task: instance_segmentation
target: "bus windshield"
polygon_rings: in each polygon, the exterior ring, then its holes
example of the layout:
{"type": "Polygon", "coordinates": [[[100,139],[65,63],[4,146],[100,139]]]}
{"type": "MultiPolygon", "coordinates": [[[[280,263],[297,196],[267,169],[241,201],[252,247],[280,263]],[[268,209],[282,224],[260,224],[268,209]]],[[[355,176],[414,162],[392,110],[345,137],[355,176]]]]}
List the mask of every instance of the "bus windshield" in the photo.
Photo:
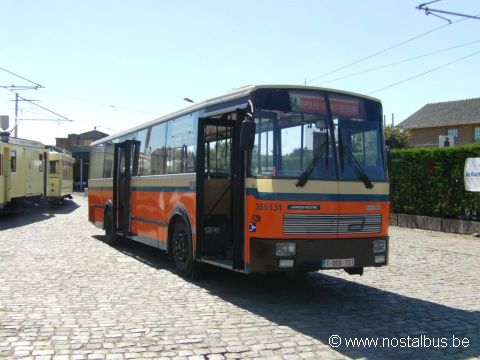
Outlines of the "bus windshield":
{"type": "Polygon", "coordinates": [[[250,164],[251,176],[264,177],[318,179],[361,180],[368,184],[370,180],[385,181],[385,175],[382,138],[382,125],[381,105],[374,101],[345,95],[324,93],[319,91],[298,90],[259,90],[256,95],[256,111],[255,115],[256,131],[255,141],[250,164]]]}

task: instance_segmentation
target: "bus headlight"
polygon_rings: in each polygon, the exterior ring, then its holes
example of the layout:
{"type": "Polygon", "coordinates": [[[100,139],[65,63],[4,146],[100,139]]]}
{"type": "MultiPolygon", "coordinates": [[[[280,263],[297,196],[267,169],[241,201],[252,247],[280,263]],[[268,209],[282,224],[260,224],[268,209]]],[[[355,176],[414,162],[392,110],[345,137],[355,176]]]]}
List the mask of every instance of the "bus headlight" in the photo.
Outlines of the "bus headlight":
{"type": "Polygon", "coordinates": [[[296,254],[296,243],[288,242],[280,242],[276,243],[276,256],[280,256],[284,257],[285,256],[295,256],[296,254]]]}
{"type": "Polygon", "coordinates": [[[386,256],[384,255],[376,255],[374,261],[375,259],[375,264],[382,264],[386,263],[386,256]]]}
{"type": "Polygon", "coordinates": [[[386,252],[387,246],[387,244],[386,239],[375,239],[373,243],[373,252],[376,253],[382,253],[386,252]]]}

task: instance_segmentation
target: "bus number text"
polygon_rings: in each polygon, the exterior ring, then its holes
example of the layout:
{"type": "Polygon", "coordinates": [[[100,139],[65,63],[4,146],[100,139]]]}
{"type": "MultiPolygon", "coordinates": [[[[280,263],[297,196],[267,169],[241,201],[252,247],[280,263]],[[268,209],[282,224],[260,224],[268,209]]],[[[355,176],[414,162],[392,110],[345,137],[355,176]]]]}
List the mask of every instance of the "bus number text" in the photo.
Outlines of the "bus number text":
{"type": "Polygon", "coordinates": [[[275,204],[261,203],[257,203],[256,206],[256,210],[260,211],[264,211],[277,212],[282,211],[282,205],[280,204],[275,204]]]}

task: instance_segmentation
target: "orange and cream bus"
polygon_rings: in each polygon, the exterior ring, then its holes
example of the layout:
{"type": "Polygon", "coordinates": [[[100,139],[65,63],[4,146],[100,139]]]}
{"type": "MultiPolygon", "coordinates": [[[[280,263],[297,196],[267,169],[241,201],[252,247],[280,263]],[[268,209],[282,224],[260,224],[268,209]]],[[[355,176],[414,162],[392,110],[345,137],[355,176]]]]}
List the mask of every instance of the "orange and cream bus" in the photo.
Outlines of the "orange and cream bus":
{"type": "Polygon", "coordinates": [[[179,271],[186,275],[194,274],[197,264],[206,263],[246,273],[281,271],[301,272],[340,268],[351,274],[363,274],[363,267],[387,265],[388,258],[389,187],[382,124],[382,107],[379,100],[361,95],[316,87],[265,85],[243,87],[226,94],[198,103],[150,122],[92,143],[89,188],[89,220],[104,230],[109,241],[121,236],[150,245],[170,253],[179,271]]]}

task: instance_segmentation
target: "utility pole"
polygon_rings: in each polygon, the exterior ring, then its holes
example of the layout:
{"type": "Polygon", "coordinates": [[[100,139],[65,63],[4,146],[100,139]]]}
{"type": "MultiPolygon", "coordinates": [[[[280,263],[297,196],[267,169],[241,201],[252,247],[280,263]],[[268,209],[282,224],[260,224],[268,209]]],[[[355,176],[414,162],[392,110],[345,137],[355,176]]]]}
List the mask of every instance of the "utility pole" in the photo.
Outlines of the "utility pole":
{"type": "Polygon", "coordinates": [[[14,137],[18,138],[18,104],[19,98],[18,93],[15,93],[16,96],[15,101],[15,124],[13,129],[14,133],[14,137]]]}
{"type": "MultiPolygon", "coordinates": [[[[15,123],[12,129],[8,129],[8,133],[13,129],[14,137],[18,137],[18,125],[19,119],[18,115],[19,107],[19,101],[25,101],[30,103],[42,109],[59,117],[59,119],[22,119],[25,120],[30,120],[53,121],[66,121],[70,122],[74,120],[69,119],[64,116],[57,113],[47,108],[35,103],[36,100],[27,99],[21,96],[19,96],[18,92],[15,92],[15,123]]],[[[0,87],[10,91],[27,90],[37,90],[45,87],[40,84],[17,74],[11,71],[4,68],[0,67],[0,70],[30,83],[34,85],[26,85],[22,86],[12,85],[0,85],[0,87]]]]}
{"type": "Polygon", "coordinates": [[[18,131],[19,119],[18,115],[19,107],[19,101],[26,101],[31,103],[35,105],[34,101],[39,101],[37,100],[28,99],[22,98],[16,91],[15,96],[15,121],[13,129],[13,137],[17,137],[18,139],[18,131]]]}
{"type": "MultiPolygon", "coordinates": [[[[19,108],[18,103],[20,101],[26,101],[30,102],[35,105],[37,105],[36,104],[32,102],[37,100],[29,100],[25,99],[20,96],[19,96],[18,92],[15,92],[15,122],[12,129],[13,131],[14,137],[18,137],[18,112],[19,108]]],[[[36,90],[44,87],[40,85],[35,83],[37,85],[33,86],[23,86],[11,85],[7,86],[3,85],[0,85],[0,89],[1,88],[12,91],[25,90],[36,90]]],[[[2,70],[7,71],[4,69],[0,68],[0,70],[2,70]]]]}
{"type": "Polygon", "coordinates": [[[36,121],[34,120],[41,121],[46,121],[67,122],[71,122],[74,120],[69,119],[64,116],[57,113],[51,110],[40,105],[35,103],[36,100],[28,99],[24,98],[17,93],[15,93],[16,97],[15,98],[15,124],[13,128],[14,133],[14,137],[18,137],[18,127],[19,123],[18,112],[19,107],[18,105],[19,101],[23,101],[31,103],[33,105],[51,113],[58,116],[60,118],[54,119],[43,119],[45,118],[39,119],[27,119],[25,118],[21,120],[28,121],[36,121]]]}

